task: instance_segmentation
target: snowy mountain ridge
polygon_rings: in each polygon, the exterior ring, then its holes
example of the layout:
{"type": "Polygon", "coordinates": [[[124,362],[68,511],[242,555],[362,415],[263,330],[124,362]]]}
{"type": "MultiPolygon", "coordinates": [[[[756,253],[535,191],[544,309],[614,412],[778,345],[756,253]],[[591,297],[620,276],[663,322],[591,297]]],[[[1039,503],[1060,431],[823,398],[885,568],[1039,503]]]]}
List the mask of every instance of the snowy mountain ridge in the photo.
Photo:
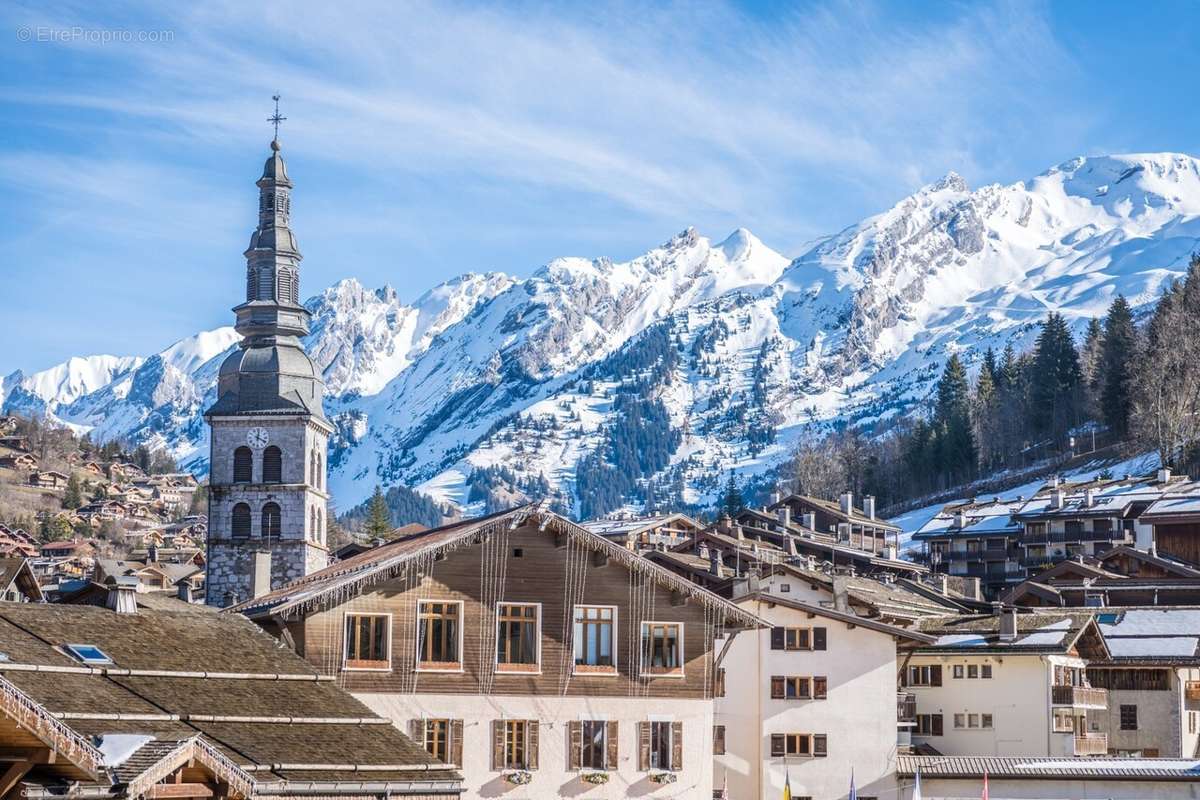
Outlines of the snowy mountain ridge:
{"type": "MultiPolygon", "coordinates": [[[[1136,308],[1151,305],[1200,243],[1200,161],[1183,154],[1146,154],[1073,159],[1021,183],[970,188],[953,172],[881,212],[820,241],[790,262],[742,228],[717,243],[690,229],[629,262],[560,257],[522,280],[498,273],[465,273],[405,305],[388,286],[370,291],[351,277],[308,300],[314,323],[306,344],[328,383],[327,410],[335,425],[329,484],[345,509],[381,484],[403,483],[472,508],[545,493],[573,513],[601,513],[618,505],[711,501],[727,468],[759,473],[782,460],[802,433],[837,419],[862,422],[904,413],[925,395],[948,353],[959,352],[972,364],[987,346],[1029,346],[1036,323],[1056,309],[1079,327],[1123,293],[1136,308]],[[607,497],[614,485],[624,498],[607,497]]],[[[208,433],[199,414],[213,400],[216,366],[237,338],[230,327],[188,338],[150,357],[75,359],[34,375],[12,374],[0,382],[0,405],[51,415],[101,438],[120,437],[168,448],[187,465],[203,472],[208,433]]]]}

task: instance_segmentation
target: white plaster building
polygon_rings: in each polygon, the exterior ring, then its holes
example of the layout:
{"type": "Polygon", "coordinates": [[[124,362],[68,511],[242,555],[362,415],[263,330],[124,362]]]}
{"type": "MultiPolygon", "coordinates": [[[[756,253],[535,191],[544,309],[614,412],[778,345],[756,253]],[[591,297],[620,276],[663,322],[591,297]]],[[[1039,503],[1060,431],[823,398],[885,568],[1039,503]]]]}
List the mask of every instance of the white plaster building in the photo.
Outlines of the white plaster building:
{"type": "Polygon", "coordinates": [[[920,630],[936,636],[935,643],[919,647],[902,666],[902,682],[916,697],[917,724],[913,734],[914,745],[925,744],[942,754],[969,756],[1048,756],[1103,755],[1108,751],[1105,737],[1091,724],[1108,705],[1106,691],[1089,686],[1086,668],[1091,661],[1106,661],[1110,654],[1091,614],[1019,615],[1010,610],[998,614],[925,621],[920,630]]]}
{"type": "Polygon", "coordinates": [[[717,748],[713,780],[718,788],[727,782],[730,800],[779,797],[789,775],[793,797],[836,798],[847,794],[852,767],[860,798],[893,796],[898,736],[898,711],[905,697],[897,693],[897,650],[934,642],[930,636],[828,608],[756,592],[736,598],[734,603],[774,626],[769,630],[744,632],[733,639],[723,661],[725,694],[716,699],[717,748]]]}

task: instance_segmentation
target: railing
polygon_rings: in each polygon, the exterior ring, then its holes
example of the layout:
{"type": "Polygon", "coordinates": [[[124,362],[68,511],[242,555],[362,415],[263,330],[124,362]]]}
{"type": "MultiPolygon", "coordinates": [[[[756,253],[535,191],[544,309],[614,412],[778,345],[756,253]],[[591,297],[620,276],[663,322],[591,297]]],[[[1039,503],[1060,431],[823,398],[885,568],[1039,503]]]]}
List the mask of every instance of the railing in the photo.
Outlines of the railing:
{"type": "Polygon", "coordinates": [[[1066,705],[1078,707],[1108,708],[1107,690],[1093,687],[1062,685],[1054,685],[1052,689],[1052,705],[1066,705]]]}
{"type": "Polygon", "coordinates": [[[915,694],[911,693],[898,693],[897,698],[897,717],[898,723],[915,723],[917,712],[917,699],[915,694]]]}
{"type": "Polygon", "coordinates": [[[1076,756],[1107,755],[1107,738],[1106,734],[1100,733],[1076,733],[1074,739],[1074,750],[1076,756]]]}

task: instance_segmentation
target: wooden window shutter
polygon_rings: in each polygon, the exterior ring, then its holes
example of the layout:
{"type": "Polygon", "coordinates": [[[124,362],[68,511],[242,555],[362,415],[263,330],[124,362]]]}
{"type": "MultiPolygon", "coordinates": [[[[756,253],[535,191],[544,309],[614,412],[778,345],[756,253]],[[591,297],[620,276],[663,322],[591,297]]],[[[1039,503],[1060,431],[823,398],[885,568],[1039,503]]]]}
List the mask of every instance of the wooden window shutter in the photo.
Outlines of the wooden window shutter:
{"type": "Polygon", "coordinates": [[[827,677],[823,676],[815,676],[813,679],[813,699],[827,699],[827,677]]]}
{"type": "Polygon", "coordinates": [[[771,676],[771,699],[781,699],[785,697],[785,678],[782,676],[771,676]]]}
{"type": "Polygon", "coordinates": [[[531,770],[537,770],[539,766],[539,722],[535,720],[528,720],[526,723],[526,769],[531,770]]]}
{"type": "Polygon", "coordinates": [[[569,754],[569,769],[578,771],[581,767],[582,743],[582,723],[579,721],[572,721],[568,724],[569,754]]]}
{"type": "Polygon", "coordinates": [[[505,728],[503,720],[494,720],[492,724],[492,769],[499,772],[505,768],[505,728]]]}
{"type": "Polygon", "coordinates": [[[722,755],[726,754],[725,734],[725,725],[714,725],[713,740],[713,755],[722,755]]]}
{"type": "Polygon", "coordinates": [[[607,721],[606,740],[606,768],[614,770],[618,768],[619,748],[618,721],[607,721]]]}
{"type": "Polygon", "coordinates": [[[813,650],[823,651],[827,649],[827,629],[823,627],[813,628],[813,650]]]}
{"type": "Polygon", "coordinates": [[[672,744],[671,763],[670,769],[673,771],[680,771],[683,767],[683,725],[682,721],[675,721],[671,723],[671,740],[672,744]]]}
{"type": "Polygon", "coordinates": [[[785,646],[785,631],[783,627],[774,627],[771,629],[770,642],[770,649],[775,650],[783,650],[785,646]]]}
{"type": "Polygon", "coordinates": [[[942,665],[934,665],[930,667],[930,686],[942,686],[942,665]]]}
{"type": "Polygon", "coordinates": [[[638,722],[638,767],[639,771],[648,771],[650,767],[651,731],[651,723],[647,722],[638,722]]]}
{"type": "Polygon", "coordinates": [[[771,757],[780,757],[785,756],[786,752],[785,737],[783,734],[773,734],[771,737],[771,757]]]}
{"type": "Polygon", "coordinates": [[[813,736],[813,753],[814,757],[827,757],[827,736],[824,734],[818,734],[813,736]]]}
{"type": "Polygon", "coordinates": [[[944,731],[943,724],[943,714],[933,714],[931,717],[931,735],[936,736],[942,736],[944,731]]]}
{"type": "Polygon", "coordinates": [[[450,734],[449,751],[452,763],[460,768],[463,764],[463,749],[464,721],[460,719],[450,720],[450,734]]]}

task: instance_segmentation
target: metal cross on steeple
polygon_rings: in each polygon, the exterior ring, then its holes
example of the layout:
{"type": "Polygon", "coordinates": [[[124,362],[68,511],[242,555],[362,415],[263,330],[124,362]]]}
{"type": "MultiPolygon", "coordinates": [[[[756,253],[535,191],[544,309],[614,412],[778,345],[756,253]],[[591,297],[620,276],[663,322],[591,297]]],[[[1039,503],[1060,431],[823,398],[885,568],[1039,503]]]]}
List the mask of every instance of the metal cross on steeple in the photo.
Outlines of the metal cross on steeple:
{"type": "Polygon", "coordinates": [[[287,118],[280,115],[279,110],[279,105],[280,95],[277,94],[272,96],[275,103],[275,111],[272,117],[271,117],[266,120],[274,125],[274,139],[278,140],[278,130],[280,122],[285,121],[287,118]]]}

